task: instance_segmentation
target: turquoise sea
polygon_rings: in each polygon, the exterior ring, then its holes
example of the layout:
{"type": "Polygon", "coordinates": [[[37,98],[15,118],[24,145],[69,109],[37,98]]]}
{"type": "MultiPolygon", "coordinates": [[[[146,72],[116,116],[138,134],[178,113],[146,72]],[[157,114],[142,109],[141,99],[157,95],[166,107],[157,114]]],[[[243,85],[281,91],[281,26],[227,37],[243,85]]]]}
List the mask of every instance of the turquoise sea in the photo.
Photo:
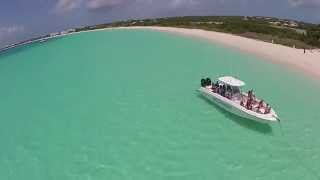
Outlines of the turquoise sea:
{"type": "Polygon", "coordinates": [[[200,179],[253,180],[320,180],[320,104],[320,83],[306,76],[250,55],[238,52],[207,41],[166,33],[144,30],[108,30],[73,35],[39,44],[13,49],[6,53],[0,55],[0,112],[1,116],[0,137],[0,179],[7,180],[99,180],[103,179],[136,180],[178,179],[191,180],[200,179]],[[275,108],[282,120],[281,124],[264,125],[229,114],[199,96],[195,90],[200,86],[200,79],[208,76],[213,78],[230,74],[234,75],[245,81],[249,88],[253,88],[258,96],[263,97],[275,108]]]}

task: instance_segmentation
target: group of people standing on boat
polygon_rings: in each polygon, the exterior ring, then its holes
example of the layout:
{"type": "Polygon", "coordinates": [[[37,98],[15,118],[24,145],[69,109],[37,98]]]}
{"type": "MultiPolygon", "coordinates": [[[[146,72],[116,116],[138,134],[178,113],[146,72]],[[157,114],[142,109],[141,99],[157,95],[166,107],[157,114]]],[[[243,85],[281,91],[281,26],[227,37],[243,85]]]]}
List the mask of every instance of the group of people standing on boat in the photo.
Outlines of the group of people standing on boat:
{"type": "Polygon", "coordinates": [[[218,80],[217,82],[213,83],[212,84],[212,91],[221,95],[222,96],[227,98],[230,99],[232,98],[232,93],[230,88],[229,90],[227,86],[223,84],[224,85],[219,84],[218,80]]]}
{"type": "Polygon", "coordinates": [[[247,94],[246,98],[242,98],[240,105],[245,107],[245,108],[249,110],[253,110],[259,113],[267,114],[270,113],[271,109],[271,107],[267,103],[266,106],[263,100],[260,100],[258,103],[256,100],[255,95],[253,91],[254,90],[249,90],[247,94]],[[258,104],[255,108],[253,106],[257,104],[258,104]],[[243,101],[246,100],[246,102],[243,101]],[[263,110],[265,111],[260,111],[263,110]]]}
{"type": "Polygon", "coordinates": [[[215,93],[217,93],[221,95],[222,96],[226,97],[227,93],[228,95],[225,85],[218,84],[220,83],[218,81],[214,82],[212,82],[210,78],[205,78],[207,79],[202,79],[201,81],[201,85],[202,87],[211,86],[211,90],[215,93]]]}
{"type": "MultiPolygon", "coordinates": [[[[254,96],[253,90],[249,90],[247,94],[249,95],[247,97],[246,100],[245,104],[244,101],[243,97],[240,103],[240,105],[246,107],[246,109],[251,110],[252,110],[255,99],[255,94],[254,96]]],[[[262,104],[263,104],[262,100],[261,103],[262,104]]]]}
{"type": "MultiPolygon", "coordinates": [[[[262,100],[261,100],[258,102],[252,89],[248,91],[247,96],[244,95],[240,93],[239,89],[237,92],[241,94],[241,97],[240,105],[244,107],[248,110],[254,111],[258,113],[265,114],[266,114],[270,113],[271,109],[271,107],[262,100]]],[[[211,88],[212,92],[219,94],[224,97],[229,98],[227,99],[232,99],[233,96],[236,92],[233,92],[232,88],[231,87],[217,81],[216,82],[212,82],[210,78],[206,78],[201,80],[201,85],[202,87],[206,87],[208,86],[211,88]]],[[[236,88],[234,91],[237,90],[236,88]]]]}
{"type": "Polygon", "coordinates": [[[220,95],[229,99],[233,98],[232,97],[232,90],[230,86],[226,86],[225,84],[222,84],[217,81],[216,82],[212,82],[210,78],[205,78],[207,79],[202,79],[201,82],[202,87],[211,86],[211,88],[212,92],[220,94],[220,95]]]}

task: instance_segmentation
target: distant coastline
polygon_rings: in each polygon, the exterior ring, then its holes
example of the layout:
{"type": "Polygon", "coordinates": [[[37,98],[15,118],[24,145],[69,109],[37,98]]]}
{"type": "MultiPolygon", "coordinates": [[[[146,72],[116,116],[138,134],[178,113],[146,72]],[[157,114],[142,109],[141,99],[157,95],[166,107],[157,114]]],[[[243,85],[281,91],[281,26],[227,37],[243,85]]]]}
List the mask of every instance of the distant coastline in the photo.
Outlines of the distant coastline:
{"type": "Polygon", "coordinates": [[[305,50],[274,43],[266,42],[261,40],[223,32],[218,32],[210,30],[206,30],[197,28],[170,27],[156,26],[134,26],[136,23],[129,26],[120,26],[123,24],[113,24],[92,26],[78,29],[72,29],[58,33],[53,33],[49,35],[14,44],[1,49],[0,48],[0,53],[5,52],[10,49],[34,43],[47,41],[53,38],[57,38],[78,33],[96,31],[118,29],[146,29],[178,34],[193,37],[205,39],[228,47],[240,50],[240,51],[250,53],[271,61],[278,64],[282,64],[289,67],[294,70],[302,72],[314,79],[320,79],[320,48],[315,48],[311,50],[305,50]]]}
{"type": "Polygon", "coordinates": [[[117,22],[83,27],[81,28],[76,28],[76,31],[83,31],[108,28],[113,27],[126,27],[143,26],[170,27],[192,29],[200,29],[208,31],[227,33],[252,39],[254,39],[271,43],[278,44],[299,49],[320,49],[320,25],[308,23],[293,20],[276,18],[270,17],[250,16],[185,16],[183,17],[179,17],[159,18],[153,19],[131,20],[117,22]]]}
{"type": "Polygon", "coordinates": [[[6,46],[5,47],[0,49],[0,54],[5,52],[11,49],[15,48],[20,47],[34,43],[47,41],[48,40],[52,38],[55,38],[53,37],[44,37],[42,38],[38,38],[33,40],[29,40],[13,44],[6,46]]]}
{"type": "Polygon", "coordinates": [[[34,38],[23,41],[8,45],[2,48],[0,48],[0,54],[3,53],[4,53],[11,49],[28,45],[35,43],[38,43],[45,42],[51,39],[62,37],[68,35],[69,35],[75,32],[74,28],[69,30],[56,33],[52,33],[47,35],[34,38]]]}
{"type": "Polygon", "coordinates": [[[80,27],[50,34],[8,45],[2,48],[0,46],[0,53],[12,48],[18,47],[22,45],[30,44],[35,42],[39,42],[53,38],[59,37],[77,32],[81,32],[108,28],[121,27],[148,26],[174,27],[178,28],[199,29],[210,31],[226,33],[272,43],[279,44],[300,49],[320,49],[320,25],[285,19],[281,19],[272,17],[252,16],[185,16],[183,17],[174,17],[136,20],[129,20],[96,25],[80,27]]]}

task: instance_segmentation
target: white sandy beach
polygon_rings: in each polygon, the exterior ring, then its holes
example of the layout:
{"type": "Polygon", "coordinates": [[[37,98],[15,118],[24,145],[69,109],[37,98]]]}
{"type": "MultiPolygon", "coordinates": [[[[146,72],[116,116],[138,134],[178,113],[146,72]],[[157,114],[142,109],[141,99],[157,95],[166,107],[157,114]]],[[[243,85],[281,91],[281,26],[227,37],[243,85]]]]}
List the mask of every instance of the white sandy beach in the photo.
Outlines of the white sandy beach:
{"type": "MultiPolygon", "coordinates": [[[[191,37],[201,38],[207,40],[220,44],[224,46],[232,48],[258,56],[263,58],[263,59],[272,61],[272,62],[284,65],[292,69],[306,74],[310,76],[311,78],[319,80],[320,78],[320,49],[311,51],[307,50],[305,54],[302,49],[297,49],[277,44],[270,43],[243,37],[235,35],[230,34],[211,31],[207,31],[199,29],[193,29],[179,28],[167,27],[145,26],[137,26],[135,27],[120,27],[100,29],[79,32],[75,32],[63,35],[55,36],[57,37],[66,36],[74,34],[95,31],[107,30],[118,29],[146,29],[179,34],[191,37]]],[[[48,40],[55,37],[49,37],[48,40]]]]}
{"type": "Polygon", "coordinates": [[[315,79],[320,79],[320,50],[313,50],[312,52],[308,50],[304,55],[303,49],[297,49],[277,44],[270,43],[247,38],[229,34],[217,32],[208,31],[197,29],[171,28],[173,27],[127,27],[130,29],[148,29],[167,32],[176,33],[189,36],[206,39],[222,45],[237,49],[246,52],[262,57],[264,59],[287,66],[294,70],[299,70],[297,71],[303,72],[308,75],[315,79]]]}

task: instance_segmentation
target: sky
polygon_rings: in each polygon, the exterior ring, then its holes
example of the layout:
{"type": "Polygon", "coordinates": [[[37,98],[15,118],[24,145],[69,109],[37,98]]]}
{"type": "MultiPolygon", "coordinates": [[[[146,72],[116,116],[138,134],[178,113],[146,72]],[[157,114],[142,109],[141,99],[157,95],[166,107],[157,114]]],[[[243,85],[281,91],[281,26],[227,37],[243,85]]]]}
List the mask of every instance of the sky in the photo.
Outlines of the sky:
{"type": "Polygon", "coordinates": [[[268,16],[293,19],[320,24],[320,0],[5,0],[0,3],[0,48],[11,43],[46,34],[70,28],[109,22],[121,20],[175,16],[204,15],[233,15],[256,16],[268,16]]]}

